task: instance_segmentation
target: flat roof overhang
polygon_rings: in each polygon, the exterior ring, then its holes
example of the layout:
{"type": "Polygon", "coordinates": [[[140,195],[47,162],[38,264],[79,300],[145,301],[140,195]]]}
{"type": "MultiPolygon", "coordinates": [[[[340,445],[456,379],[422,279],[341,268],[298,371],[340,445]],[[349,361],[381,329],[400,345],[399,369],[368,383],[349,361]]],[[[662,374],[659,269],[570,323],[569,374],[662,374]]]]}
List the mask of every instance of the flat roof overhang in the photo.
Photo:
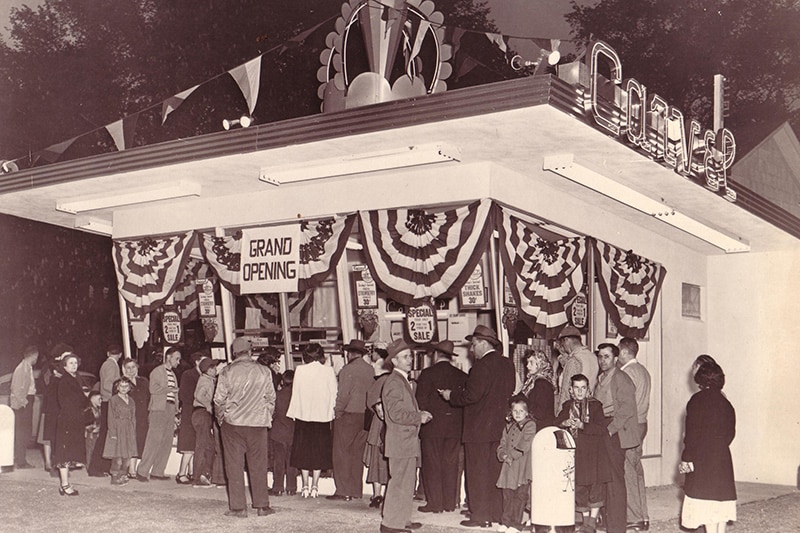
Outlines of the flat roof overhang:
{"type": "Polygon", "coordinates": [[[76,215],[55,211],[56,201],[184,180],[200,185],[201,196],[157,201],[93,211],[85,214],[113,223],[114,239],[215,227],[237,227],[367,209],[444,204],[485,197],[490,197],[559,224],[575,228],[552,198],[571,199],[589,204],[700,252],[715,255],[723,250],[543,168],[545,157],[568,155],[579,165],[653,199],[660,200],[716,230],[749,243],[753,251],[782,249],[799,246],[800,224],[793,216],[776,225],[752,213],[751,204],[768,214],[774,210],[772,205],[734,185],[741,203],[731,203],[603,133],[575,105],[575,88],[552,76],[538,76],[480,86],[445,93],[211,134],[30,169],[2,176],[0,180],[0,212],[71,228],[75,226],[76,215]],[[313,162],[336,157],[432,143],[448,143],[461,149],[461,162],[330,178],[275,187],[258,180],[262,168],[313,162]],[[524,202],[515,198],[511,186],[519,188],[541,188],[542,202],[529,195],[524,202]]]}

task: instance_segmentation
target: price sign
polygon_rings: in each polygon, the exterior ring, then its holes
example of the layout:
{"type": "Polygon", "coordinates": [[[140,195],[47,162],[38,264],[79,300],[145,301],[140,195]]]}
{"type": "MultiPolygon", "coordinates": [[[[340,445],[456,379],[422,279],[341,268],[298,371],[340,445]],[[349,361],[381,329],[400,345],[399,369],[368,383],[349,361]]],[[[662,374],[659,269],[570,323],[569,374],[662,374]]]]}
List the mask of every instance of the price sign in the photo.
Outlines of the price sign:
{"type": "Polygon", "coordinates": [[[196,280],[196,284],[198,299],[198,304],[200,317],[212,317],[216,315],[216,309],[214,297],[214,290],[212,281],[208,279],[196,280]]]}
{"type": "Polygon", "coordinates": [[[356,309],[377,309],[378,305],[377,288],[374,279],[366,265],[354,265],[353,270],[353,284],[355,295],[356,309]]]}
{"type": "Polygon", "coordinates": [[[459,299],[460,307],[468,309],[485,308],[487,301],[485,287],[481,263],[479,263],[469,278],[462,287],[459,294],[459,299]]]}
{"type": "Polygon", "coordinates": [[[580,329],[584,328],[587,324],[588,312],[588,301],[586,295],[581,291],[576,297],[571,309],[571,317],[573,325],[580,329]]]}
{"type": "Polygon", "coordinates": [[[414,344],[425,344],[438,341],[438,326],[435,306],[429,303],[413,307],[409,307],[406,311],[405,326],[405,336],[407,341],[414,344]]]}
{"type": "Polygon", "coordinates": [[[162,316],[162,332],[165,343],[170,344],[176,344],[180,342],[182,335],[182,328],[179,314],[175,311],[165,311],[162,316]]]}

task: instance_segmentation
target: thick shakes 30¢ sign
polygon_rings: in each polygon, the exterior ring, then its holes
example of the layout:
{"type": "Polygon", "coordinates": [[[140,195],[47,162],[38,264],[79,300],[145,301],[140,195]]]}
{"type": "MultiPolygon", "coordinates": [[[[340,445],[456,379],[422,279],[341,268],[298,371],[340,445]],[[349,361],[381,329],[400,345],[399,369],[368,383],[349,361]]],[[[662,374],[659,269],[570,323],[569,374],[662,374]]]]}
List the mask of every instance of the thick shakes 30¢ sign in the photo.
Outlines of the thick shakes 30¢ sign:
{"type": "Polygon", "coordinates": [[[301,229],[299,223],[290,225],[248,229],[242,231],[242,241],[240,271],[241,294],[296,292],[298,287],[301,229]]]}

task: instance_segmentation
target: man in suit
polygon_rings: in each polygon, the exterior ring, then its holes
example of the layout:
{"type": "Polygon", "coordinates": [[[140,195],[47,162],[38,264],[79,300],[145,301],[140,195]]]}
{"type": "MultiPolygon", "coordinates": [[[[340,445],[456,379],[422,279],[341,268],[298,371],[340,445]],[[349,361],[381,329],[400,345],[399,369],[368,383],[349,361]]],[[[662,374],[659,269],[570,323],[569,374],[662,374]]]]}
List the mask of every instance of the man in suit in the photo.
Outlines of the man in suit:
{"type": "Polygon", "coordinates": [[[147,482],[152,478],[165,480],[169,479],[164,473],[172,447],[175,425],[175,417],[178,405],[178,382],[173,370],[179,365],[181,358],[181,353],[177,347],[171,347],[165,352],[164,363],[154,368],[149,377],[150,400],[148,421],[149,425],[141,460],[137,469],[136,479],[143,482],[147,482]]]}
{"type": "MultiPolygon", "coordinates": [[[[100,367],[99,377],[101,402],[101,409],[99,429],[97,441],[101,443],[105,442],[108,431],[108,408],[112,393],[113,383],[121,377],[119,362],[122,356],[122,347],[115,344],[107,348],[107,358],[100,367]]],[[[94,447],[87,470],[88,475],[92,477],[103,477],[108,475],[111,467],[111,460],[103,457],[103,444],[94,447]]]]}
{"type": "Polygon", "coordinates": [[[646,497],[644,474],[641,458],[643,452],[642,445],[647,432],[647,421],[651,384],[651,378],[648,371],[637,359],[639,348],[638,342],[634,339],[629,337],[623,337],[619,343],[619,358],[620,370],[628,375],[634,383],[637,415],[637,421],[641,442],[636,446],[625,450],[625,479],[627,494],[627,513],[628,529],[639,531],[649,531],[649,516],[646,497]]]}
{"type": "Polygon", "coordinates": [[[333,472],[336,489],[334,494],[325,498],[332,500],[349,500],[362,497],[363,483],[363,456],[366,444],[367,432],[364,428],[364,419],[367,408],[367,391],[374,382],[374,372],[366,345],[363,340],[355,339],[342,347],[347,353],[349,362],[339,371],[337,396],[334,410],[335,418],[333,429],[333,472]]]}
{"type": "Polygon", "coordinates": [[[456,389],[443,389],[439,393],[454,406],[464,406],[464,416],[462,438],[465,449],[465,466],[470,517],[460,523],[467,527],[491,527],[492,522],[502,522],[502,491],[495,486],[502,466],[495,456],[506,421],[508,400],[513,393],[516,383],[514,363],[496,350],[502,344],[494,330],[484,325],[478,325],[472,335],[466,336],[476,360],[463,387],[456,389]]]}
{"type": "Polygon", "coordinates": [[[417,380],[416,398],[420,409],[428,411],[433,415],[432,421],[420,429],[422,459],[421,476],[425,489],[426,505],[418,508],[419,511],[436,513],[455,510],[460,499],[460,488],[458,484],[458,459],[462,430],[463,408],[453,406],[438,394],[438,389],[447,389],[454,390],[463,387],[467,378],[466,374],[451,364],[451,360],[454,355],[454,344],[447,340],[433,346],[435,357],[435,364],[421,372],[417,380]]]}
{"type": "Polygon", "coordinates": [[[24,348],[22,360],[15,369],[11,380],[9,402],[15,416],[14,423],[15,428],[14,439],[14,458],[15,468],[19,469],[34,468],[31,464],[27,462],[26,453],[27,447],[32,438],[33,422],[33,407],[36,391],[33,372],[33,365],[37,362],[39,355],[38,349],[35,345],[24,348]]]}
{"type": "Polygon", "coordinates": [[[405,533],[422,526],[418,523],[409,523],[412,511],[417,461],[420,455],[419,430],[421,425],[433,419],[431,413],[419,409],[409,381],[409,375],[413,362],[413,357],[410,349],[403,340],[396,340],[387,347],[388,354],[394,365],[392,373],[386,378],[381,395],[386,426],[385,445],[385,455],[389,462],[389,477],[383,510],[383,517],[380,527],[381,533],[405,533]]]}
{"type": "Polygon", "coordinates": [[[626,450],[640,445],[641,441],[637,418],[635,391],[635,385],[628,375],[617,368],[619,350],[616,345],[609,343],[599,344],[597,355],[600,371],[594,397],[602,403],[605,417],[610,419],[607,428],[609,437],[605,442],[611,469],[611,480],[607,485],[605,521],[608,533],[625,533],[627,524],[627,501],[624,466],[626,450]]]}

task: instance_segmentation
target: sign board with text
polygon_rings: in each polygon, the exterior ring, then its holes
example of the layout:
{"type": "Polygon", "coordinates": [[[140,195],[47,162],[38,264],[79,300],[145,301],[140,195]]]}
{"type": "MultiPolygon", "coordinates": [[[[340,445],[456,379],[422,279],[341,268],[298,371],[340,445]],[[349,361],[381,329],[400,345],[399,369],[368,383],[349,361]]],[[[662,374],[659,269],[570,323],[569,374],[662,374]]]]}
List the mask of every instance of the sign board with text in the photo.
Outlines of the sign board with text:
{"type": "Polygon", "coordinates": [[[240,271],[241,294],[290,292],[298,292],[298,273],[300,257],[299,251],[301,235],[301,229],[299,224],[247,229],[242,231],[242,241],[240,271]]]}

